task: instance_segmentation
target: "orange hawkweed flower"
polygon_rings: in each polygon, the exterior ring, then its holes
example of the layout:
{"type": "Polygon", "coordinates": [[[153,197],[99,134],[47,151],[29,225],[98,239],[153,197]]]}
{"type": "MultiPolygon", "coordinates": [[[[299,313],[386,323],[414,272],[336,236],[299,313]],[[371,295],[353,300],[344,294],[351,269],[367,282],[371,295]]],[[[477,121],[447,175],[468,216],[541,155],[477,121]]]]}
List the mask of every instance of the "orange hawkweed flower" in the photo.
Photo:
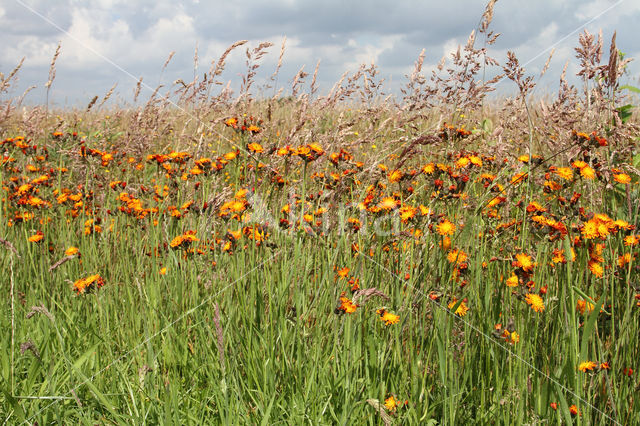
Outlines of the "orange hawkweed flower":
{"type": "Polygon", "coordinates": [[[170,247],[174,249],[179,248],[187,247],[189,245],[193,242],[201,241],[195,236],[195,231],[188,231],[183,234],[176,237],[170,242],[170,247]]]}
{"type": "Polygon", "coordinates": [[[344,296],[344,292],[340,299],[340,304],[336,309],[336,313],[347,313],[351,314],[355,312],[357,309],[359,305],[353,303],[351,300],[344,296]]]}
{"type": "Polygon", "coordinates": [[[541,312],[545,310],[545,306],[543,300],[539,295],[531,293],[528,293],[525,297],[525,302],[530,305],[532,309],[536,312],[541,312]]]}
{"type": "Polygon", "coordinates": [[[383,309],[379,309],[375,312],[380,316],[381,321],[383,321],[387,326],[390,325],[395,324],[399,322],[399,316],[386,311],[386,309],[382,308],[383,309]]]}
{"type": "Polygon", "coordinates": [[[31,242],[37,243],[41,242],[44,238],[44,233],[41,231],[37,231],[36,234],[32,235],[33,236],[28,237],[28,241],[31,242]]]}
{"type": "Polygon", "coordinates": [[[517,287],[519,283],[519,281],[518,277],[514,274],[506,280],[506,283],[507,287],[517,287]]]}
{"type": "Polygon", "coordinates": [[[580,175],[584,178],[590,180],[594,179],[596,177],[596,173],[594,169],[589,166],[586,166],[580,169],[580,175]]]}
{"type": "Polygon", "coordinates": [[[601,264],[592,260],[591,259],[588,263],[588,267],[591,272],[597,277],[600,278],[603,276],[604,270],[601,264]]]}
{"type": "MultiPolygon", "coordinates": [[[[456,309],[455,314],[461,317],[466,315],[469,309],[464,300],[463,300],[456,309]]],[[[448,309],[453,309],[458,302],[458,299],[454,297],[452,301],[448,304],[448,309]]]]}
{"type": "Polygon", "coordinates": [[[555,169],[555,173],[561,178],[565,180],[570,181],[573,179],[573,172],[571,168],[565,167],[560,167],[562,168],[557,168],[555,169]]]}
{"type": "Polygon", "coordinates": [[[519,253],[515,255],[516,259],[513,263],[514,263],[514,266],[522,268],[525,272],[529,272],[532,271],[534,266],[536,266],[536,265],[531,257],[525,253],[519,253]]]}
{"type": "Polygon", "coordinates": [[[348,274],[350,270],[348,267],[344,267],[339,269],[338,268],[337,273],[338,277],[343,278],[345,278],[348,274]]]}
{"type": "Polygon", "coordinates": [[[388,411],[395,411],[398,405],[398,402],[393,395],[392,395],[385,399],[384,405],[385,407],[388,411]]]}
{"type": "Polygon", "coordinates": [[[454,234],[456,230],[456,226],[451,222],[447,219],[445,219],[437,225],[437,231],[439,235],[443,236],[448,235],[452,235],[454,234]]]}
{"type": "Polygon", "coordinates": [[[262,153],[264,152],[264,148],[258,143],[252,142],[254,143],[250,143],[247,145],[247,149],[251,152],[256,153],[262,153]]]}
{"type": "Polygon", "coordinates": [[[84,294],[89,292],[94,289],[98,289],[102,287],[105,283],[103,278],[98,274],[94,274],[89,276],[85,278],[78,279],[73,285],[74,290],[79,294],[84,294]]]}
{"type": "Polygon", "coordinates": [[[622,184],[627,184],[631,183],[631,177],[628,175],[624,173],[620,173],[618,174],[614,174],[613,176],[615,181],[622,184]]]}
{"type": "Polygon", "coordinates": [[[577,311],[582,315],[586,314],[584,313],[586,312],[591,313],[594,309],[595,307],[593,303],[585,301],[586,300],[580,299],[577,302],[576,307],[577,311]]]}
{"type": "Polygon", "coordinates": [[[623,241],[624,241],[625,246],[635,246],[639,244],[640,243],[640,239],[638,236],[634,235],[628,235],[630,236],[626,236],[623,241]]]}
{"type": "Polygon", "coordinates": [[[578,367],[578,371],[585,372],[594,370],[598,365],[596,362],[592,361],[584,361],[586,362],[581,362],[578,367]]]}
{"type": "Polygon", "coordinates": [[[74,246],[72,246],[67,249],[66,249],[64,253],[66,257],[67,256],[79,255],[79,253],[80,253],[78,248],[74,246]]]}

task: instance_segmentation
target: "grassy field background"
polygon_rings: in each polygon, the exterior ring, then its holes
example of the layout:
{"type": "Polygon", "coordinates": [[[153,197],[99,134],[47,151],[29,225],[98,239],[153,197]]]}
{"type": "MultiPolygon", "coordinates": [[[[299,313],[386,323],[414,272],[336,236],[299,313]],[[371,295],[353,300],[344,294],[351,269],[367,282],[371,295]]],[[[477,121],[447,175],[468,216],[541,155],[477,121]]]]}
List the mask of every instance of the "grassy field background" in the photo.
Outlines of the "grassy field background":
{"type": "MultiPolygon", "coordinates": [[[[287,95],[255,96],[250,83],[264,46],[247,50],[249,69],[240,94],[218,91],[215,79],[177,84],[165,94],[159,88],[144,102],[119,106],[107,102],[112,93],[93,100],[86,108],[60,110],[47,105],[19,108],[16,100],[2,99],[1,146],[0,292],[3,296],[0,343],[0,419],[6,423],[174,424],[635,424],[640,420],[639,379],[640,286],[637,261],[639,239],[638,128],[633,87],[619,85],[626,64],[612,42],[610,58],[595,58],[596,38],[583,37],[578,55],[587,71],[583,89],[561,82],[558,94],[543,98],[533,92],[538,76],[529,76],[512,54],[494,80],[482,80],[487,55],[473,40],[434,77],[423,75],[420,58],[399,101],[385,96],[374,65],[348,76],[326,95],[318,95],[313,76],[299,75],[287,95]],[[498,99],[486,97],[497,84],[512,84],[515,96],[498,99]]],[[[3,94],[19,70],[1,77],[3,94]]],[[[477,37],[491,38],[482,24],[477,37]]]]}

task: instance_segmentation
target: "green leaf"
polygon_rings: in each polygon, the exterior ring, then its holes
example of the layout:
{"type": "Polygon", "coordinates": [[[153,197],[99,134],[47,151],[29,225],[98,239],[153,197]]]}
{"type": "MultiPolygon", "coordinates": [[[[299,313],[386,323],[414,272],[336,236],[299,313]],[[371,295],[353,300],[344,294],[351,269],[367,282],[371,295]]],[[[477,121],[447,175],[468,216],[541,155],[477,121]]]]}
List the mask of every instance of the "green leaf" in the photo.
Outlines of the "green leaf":
{"type": "Polygon", "coordinates": [[[640,93],[640,88],[634,86],[628,85],[624,85],[619,87],[620,90],[625,90],[625,89],[635,93],[640,93]]]}
{"type": "Polygon", "coordinates": [[[622,122],[622,123],[626,123],[631,117],[633,113],[633,108],[635,107],[631,104],[626,104],[628,105],[621,106],[617,108],[616,109],[617,112],[619,117],[622,122]]]}
{"type": "Polygon", "coordinates": [[[485,118],[482,122],[481,124],[482,128],[485,133],[491,133],[493,130],[493,124],[491,119],[485,118]]]}
{"type": "MultiPolygon", "coordinates": [[[[580,362],[586,361],[587,356],[588,344],[590,336],[594,332],[597,319],[601,308],[604,302],[604,297],[602,297],[600,302],[596,304],[593,310],[590,314],[586,324],[584,325],[580,347],[580,362]]],[[[588,303],[591,299],[586,299],[588,303]]]]}
{"type": "Polygon", "coordinates": [[[17,417],[20,423],[25,422],[25,416],[24,412],[22,408],[19,404],[17,399],[12,396],[3,385],[2,390],[3,394],[4,393],[6,400],[13,409],[15,414],[17,417]]]}

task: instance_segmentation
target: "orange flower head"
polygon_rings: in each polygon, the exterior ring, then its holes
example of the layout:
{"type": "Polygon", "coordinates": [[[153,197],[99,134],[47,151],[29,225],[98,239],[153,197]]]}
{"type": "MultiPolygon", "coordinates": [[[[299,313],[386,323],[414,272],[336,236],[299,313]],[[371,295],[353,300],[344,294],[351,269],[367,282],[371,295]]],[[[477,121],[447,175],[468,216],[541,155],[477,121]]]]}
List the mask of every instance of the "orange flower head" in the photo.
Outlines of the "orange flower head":
{"type": "Polygon", "coordinates": [[[539,295],[531,293],[528,293],[525,298],[525,302],[530,305],[532,309],[536,312],[543,312],[545,309],[544,301],[543,300],[539,295]]]}
{"type": "Polygon", "coordinates": [[[443,236],[448,235],[452,235],[454,234],[456,230],[456,226],[451,222],[447,219],[445,219],[437,225],[437,231],[439,235],[443,236]]]}

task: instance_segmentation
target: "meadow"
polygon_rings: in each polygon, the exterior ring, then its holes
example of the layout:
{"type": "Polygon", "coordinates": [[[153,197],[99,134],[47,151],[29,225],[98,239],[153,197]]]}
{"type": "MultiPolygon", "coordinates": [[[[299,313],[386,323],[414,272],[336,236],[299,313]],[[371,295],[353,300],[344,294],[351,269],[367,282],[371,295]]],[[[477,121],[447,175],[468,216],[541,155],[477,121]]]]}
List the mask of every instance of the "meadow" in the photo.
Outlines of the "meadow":
{"type": "MultiPolygon", "coordinates": [[[[345,75],[326,95],[318,94],[315,75],[299,71],[286,94],[276,90],[277,72],[269,80],[273,87],[255,92],[255,75],[270,45],[233,44],[203,77],[153,90],[145,102],[142,79],[129,106],[108,103],[112,90],[82,108],[19,107],[21,99],[0,98],[0,182],[0,292],[3,306],[0,321],[0,421],[12,424],[631,424],[640,422],[639,378],[640,284],[637,257],[640,243],[639,128],[632,95],[640,90],[619,84],[627,62],[611,41],[607,52],[601,37],[583,32],[576,51],[584,87],[572,87],[562,75],[558,93],[544,97],[534,92],[539,75],[529,75],[512,52],[503,65],[487,55],[496,36],[489,29],[490,8],[468,42],[433,74],[424,72],[421,53],[398,101],[386,95],[375,64],[345,75]],[[217,83],[227,55],[246,48],[247,72],[237,95],[217,83]],[[512,85],[514,96],[497,99],[488,96],[497,84],[512,85]],[[483,79],[487,66],[501,71],[494,79],[483,79]]],[[[1,78],[0,95],[7,92],[21,66],[1,78]]],[[[55,55],[47,88],[55,84],[55,55]]]]}

